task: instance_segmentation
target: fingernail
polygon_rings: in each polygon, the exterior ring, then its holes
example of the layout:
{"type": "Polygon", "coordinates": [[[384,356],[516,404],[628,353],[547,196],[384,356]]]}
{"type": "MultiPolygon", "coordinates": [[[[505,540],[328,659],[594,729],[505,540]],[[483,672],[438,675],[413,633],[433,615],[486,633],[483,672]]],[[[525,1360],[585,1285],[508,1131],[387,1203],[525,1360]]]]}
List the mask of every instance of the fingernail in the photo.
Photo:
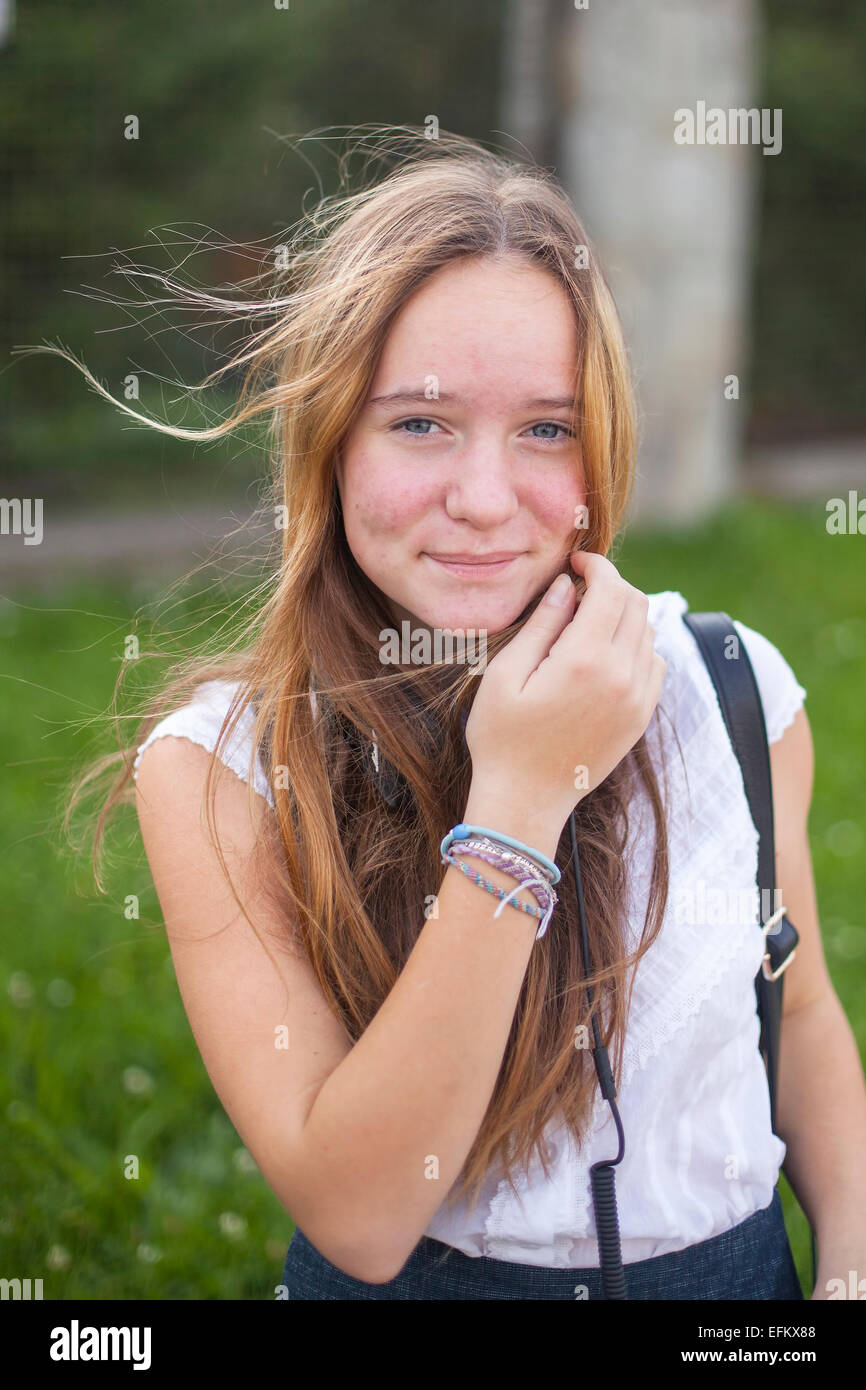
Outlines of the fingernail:
{"type": "Polygon", "coordinates": [[[554,582],[549,591],[547,597],[547,602],[554,606],[564,606],[567,599],[569,589],[572,587],[572,582],[567,574],[560,574],[554,582]]]}

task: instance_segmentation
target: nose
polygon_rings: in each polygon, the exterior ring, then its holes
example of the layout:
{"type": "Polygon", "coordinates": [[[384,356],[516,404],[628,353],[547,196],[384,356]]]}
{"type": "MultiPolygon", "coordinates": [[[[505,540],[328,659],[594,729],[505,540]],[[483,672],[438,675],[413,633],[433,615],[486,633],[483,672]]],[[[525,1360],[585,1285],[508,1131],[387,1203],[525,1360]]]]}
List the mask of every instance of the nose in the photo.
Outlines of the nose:
{"type": "Polygon", "coordinates": [[[466,520],[480,529],[492,529],[513,517],[520,508],[514,485],[513,467],[504,450],[493,443],[486,445],[477,443],[462,452],[454,461],[454,467],[447,480],[445,504],[449,517],[455,520],[466,520]]]}

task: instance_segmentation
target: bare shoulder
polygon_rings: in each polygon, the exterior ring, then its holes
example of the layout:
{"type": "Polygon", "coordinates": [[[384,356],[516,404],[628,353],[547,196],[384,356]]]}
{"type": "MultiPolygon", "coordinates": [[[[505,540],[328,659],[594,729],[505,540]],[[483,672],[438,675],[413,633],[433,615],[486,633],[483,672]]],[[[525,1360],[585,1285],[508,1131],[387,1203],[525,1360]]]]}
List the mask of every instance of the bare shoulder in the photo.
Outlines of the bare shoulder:
{"type": "Polygon", "coordinates": [[[286,1164],[322,1084],[351,1048],[348,1036],[326,1000],[311,964],[296,942],[290,904],[285,901],[268,866],[280,847],[275,815],[267,801],[225,765],[215,771],[213,825],[226,868],[221,863],[205,814],[206,780],[212,757],[208,750],[179,736],[156,739],[142,754],[135,790],[143,842],[162,911],[184,1007],[205,1067],[225,1109],[277,1196],[291,1210],[291,1182],[286,1164]]]}
{"type": "Polygon", "coordinates": [[[805,708],[801,707],[780,737],[769,745],[774,797],[774,809],[777,821],[784,823],[794,821],[806,825],[811,804],[814,776],[814,748],[811,730],[805,708]]]}
{"type": "Polygon", "coordinates": [[[249,891],[256,866],[261,866],[263,848],[275,845],[276,826],[273,813],[263,798],[250,790],[250,786],[217,759],[213,773],[212,821],[209,825],[207,813],[208,773],[214,761],[211,752],[183,736],[159,737],[142,753],[136,784],[136,805],[142,836],[161,903],[164,892],[172,893],[171,881],[176,874],[187,885],[204,873],[210,874],[218,857],[214,836],[229,865],[245,879],[249,891]]]}

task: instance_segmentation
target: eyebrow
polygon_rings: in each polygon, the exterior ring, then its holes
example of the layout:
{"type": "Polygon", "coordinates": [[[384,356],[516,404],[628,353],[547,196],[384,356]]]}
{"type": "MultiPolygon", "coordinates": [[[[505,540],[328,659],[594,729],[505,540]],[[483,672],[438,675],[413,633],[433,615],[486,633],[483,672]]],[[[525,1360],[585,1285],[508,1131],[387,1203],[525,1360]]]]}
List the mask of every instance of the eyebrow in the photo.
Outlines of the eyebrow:
{"type": "MultiPolygon", "coordinates": [[[[443,402],[448,404],[465,405],[469,403],[465,396],[448,392],[440,392],[434,397],[428,397],[423,389],[413,390],[402,388],[394,392],[373,397],[366,402],[367,406],[380,406],[398,404],[412,404],[436,402],[443,402]]],[[[531,408],[552,409],[559,408],[572,409],[575,403],[575,395],[569,395],[535,398],[518,403],[521,408],[531,408]]]]}

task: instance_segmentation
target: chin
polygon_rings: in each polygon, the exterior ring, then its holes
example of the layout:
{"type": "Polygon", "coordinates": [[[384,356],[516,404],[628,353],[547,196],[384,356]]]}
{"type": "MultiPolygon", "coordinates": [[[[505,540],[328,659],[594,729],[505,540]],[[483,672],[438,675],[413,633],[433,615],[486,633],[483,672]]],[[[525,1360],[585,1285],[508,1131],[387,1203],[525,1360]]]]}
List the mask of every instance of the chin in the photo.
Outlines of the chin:
{"type": "Polygon", "coordinates": [[[427,626],[433,628],[479,632],[484,631],[491,636],[507,627],[519,617],[523,609],[514,602],[495,604],[486,604],[460,605],[453,608],[441,610],[427,620],[427,626]]]}
{"type": "Polygon", "coordinates": [[[400,633],[402,622],[409,622],[410,631],[427,628],[440,630],[486,632],[491,636],[516,622],[536,600],[536,594],[491,593],[474,595],[471,599],[466,595],[450,595],[437,603],[429,584],[416,594],[410,593],[403,595],[400,600],[390,599],[387,605],[393,627],[400,633]]]}

